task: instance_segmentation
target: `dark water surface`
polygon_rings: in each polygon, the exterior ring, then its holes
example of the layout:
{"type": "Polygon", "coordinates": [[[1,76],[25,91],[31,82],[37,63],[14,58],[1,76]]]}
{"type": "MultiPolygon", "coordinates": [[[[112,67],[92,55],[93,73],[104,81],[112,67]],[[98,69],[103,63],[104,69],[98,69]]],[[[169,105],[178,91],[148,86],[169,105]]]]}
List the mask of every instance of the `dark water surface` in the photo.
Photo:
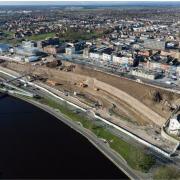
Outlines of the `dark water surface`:
{"type": "Polygon", "coordinates": [[[15,98],[7,96],[7,97],[0,98],[0,178],[74,178],[100,178],[104,179],[107,178],[111,179],[116,178],[120,179],[127,177],[101,153],[82,136],[49,114],[27,103],[15,98]]]}

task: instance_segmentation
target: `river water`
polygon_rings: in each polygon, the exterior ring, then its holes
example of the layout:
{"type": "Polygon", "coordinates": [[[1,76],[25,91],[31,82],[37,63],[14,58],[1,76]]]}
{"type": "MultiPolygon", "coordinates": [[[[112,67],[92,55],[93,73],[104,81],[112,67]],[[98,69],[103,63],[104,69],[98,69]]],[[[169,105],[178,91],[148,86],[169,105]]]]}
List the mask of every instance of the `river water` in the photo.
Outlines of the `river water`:
{"type": "Polygon", "coordinates": [[[0,98],[0,178],[73,178],[84,179],[88,178],[114,179],[122,179],[127,178],[123,173],[85,138],[81,135],[51,115],[30,104],[18,99],[7,96],[0,98]]]}

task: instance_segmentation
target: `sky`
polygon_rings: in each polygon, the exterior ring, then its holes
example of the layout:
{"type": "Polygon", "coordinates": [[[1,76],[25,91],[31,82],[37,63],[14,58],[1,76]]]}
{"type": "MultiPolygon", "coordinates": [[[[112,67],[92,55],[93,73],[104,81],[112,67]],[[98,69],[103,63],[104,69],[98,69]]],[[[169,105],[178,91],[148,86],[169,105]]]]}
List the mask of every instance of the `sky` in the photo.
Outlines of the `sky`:
{"type": "Polygon", "coordinates": [[[96,5],[101,4],[108,5],[125,4],[135,4],[137,1],[137,5],[140,2],[147,3],[154,2],[152,3],[158,2],[156,3],[162,2],[167,3],[180,2],[180,0],[172,0],[174,1],[166,0],[137,0],[125,0],[127,1],[119,0],[110,1],[106,0],[98,0],[100,1],[94,0],[86,0],[82,1],[74,0],[68,1],[59,0],[55,1],[49,0],[30,0],[32,1],[24,0],[14,0],[8,1],[0,0],[0,5],[39,5],[43,4],[62,5],[96,5]]]}
{"type": "Polygon", "coordinates": [[[98,0],[100,1],[94,0],[87,0],[81,1],[73,0],[69,1],[57,0],[53,1],[55,0],[30,0],[32,1],[24,0],[18,0],[20,1],[14,0],[8,1],[0,0],[0,5],[43,5],[41,4],[46,5],[50,4],[55,5],[96,5],[100,4],[107,5],[126,4],[135,4],[137,1],[137,5],[140,2],[147,3],[154,2],[152,3],[158,2],[156,3],[162,2],[160,3],[165,3],[180,2],[180,0],[173,1],[167,0],[137,0],[125,0],[127,1],[121,0],[112,0],[114,1],[106,0],[98,0]]]}

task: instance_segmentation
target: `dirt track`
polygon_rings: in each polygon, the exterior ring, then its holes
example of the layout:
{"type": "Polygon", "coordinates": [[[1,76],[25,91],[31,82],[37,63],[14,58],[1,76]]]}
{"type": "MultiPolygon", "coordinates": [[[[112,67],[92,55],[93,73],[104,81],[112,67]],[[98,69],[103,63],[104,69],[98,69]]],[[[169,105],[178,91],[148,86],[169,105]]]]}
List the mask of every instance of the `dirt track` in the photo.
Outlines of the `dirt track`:
{"type": "Polygon", "coordinates": [[[173,104],[176,100],[180,98],[180,95],[172,93],[171,92],[160,89],[145,85],[141,84],[119,77],[109,75],[102,72],[90,70],[90,69],[79,65],[75,70],[76,73],[79,74],[85,75],[90,77],[94,77],[98,80],[104,82],[125,92],[138,100],[156,112],[163,117],[167,118],[170,114],[171,113],[165,105],[163,105],[165,102],[166,100],[169,104],[173,104]],[[159,103],[153,101],[153,93],[158,91],[161,95],[162,97],[162,101],[159,103]]]}

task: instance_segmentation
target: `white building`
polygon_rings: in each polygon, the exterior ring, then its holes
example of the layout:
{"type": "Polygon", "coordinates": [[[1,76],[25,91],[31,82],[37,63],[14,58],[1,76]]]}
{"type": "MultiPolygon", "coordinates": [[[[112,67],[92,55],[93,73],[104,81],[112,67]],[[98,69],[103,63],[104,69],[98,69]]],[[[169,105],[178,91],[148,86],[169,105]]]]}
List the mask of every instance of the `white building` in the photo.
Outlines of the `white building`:
{"type": "Polygon", "coordinates": [[[89,48],[85,48],[83,51],[83,57],[85,58],[89,58],[89,48]]]}
{"type": "Polygon", "coordinates": [[[34,43],[30,41],[23,41],[22,44],[23,48],[28,49],[26,48],[31,48],[35,47],[35,43],[34,43]]]}
{"type": "Polygon", "coordinates": [[[92,46],[92,42],[86,42],[86,45],[88,45],[92,46]]]}
{"type": "Polygon", "coordinates": [[[14,53],[14,48],[10,48],[9,51],[10,53],[14,53]]]}
{"type": "Polygon", "coordinates": [[[25,57],[24,61],[25,59],[25,62],[32,62],[40,60],[39,59],[39,57],[37,56],[28,56],[30,57],[25,57]]]}
{"type": "Polygon", "coordinates": [[[178,114],[178,115],[173,117],[173,118],[170,119],[168,130],[169,133],[175,135],[180,136],[180,114],[178,114]]]}
{"type": "Polygon", "coordinates": [[[112,58],[113,64],[120,64],[121,62],[121,57],[119,57],[115,55],[113,55],[112,58]]]}
{"type": "Polygon", "coordinates": [[[66,55],[71,55],[75,53],[75,47],[67,47],[69,48],[65,48],[65,51],[66,55]]]}
{"type": "Polygon", "coordinates": [[[119,57],[115,55],[113,55],[112,60],[114,64],[132,64],[133,60],[131,57],[119,57]]]}
{"type": "Polygon", "coordinates": [[[178,66],[177,65],[176,72],[180,77],[180,66],[178,66]]]}
{"type": "Polygon", "coordinates": [[[105,61],[112,61],[112,55],[111,54],[103,53],[102,56],[102,60],[105,61]]]}
{"type": "Polygon", "coordinates": [[[135,76],[140,77],[147,79],[154,80],[157,76],[157,74],[152,72],[140,70],[133,70],[132,69],[131,74],[135,76]]]}
{"type": "Polygon", "coordinates": [[[91,59],[97,59],[95,60],[101,59],[101,54],[96,52],[91,52],[90,51],[89,56],[91,59]]]}

